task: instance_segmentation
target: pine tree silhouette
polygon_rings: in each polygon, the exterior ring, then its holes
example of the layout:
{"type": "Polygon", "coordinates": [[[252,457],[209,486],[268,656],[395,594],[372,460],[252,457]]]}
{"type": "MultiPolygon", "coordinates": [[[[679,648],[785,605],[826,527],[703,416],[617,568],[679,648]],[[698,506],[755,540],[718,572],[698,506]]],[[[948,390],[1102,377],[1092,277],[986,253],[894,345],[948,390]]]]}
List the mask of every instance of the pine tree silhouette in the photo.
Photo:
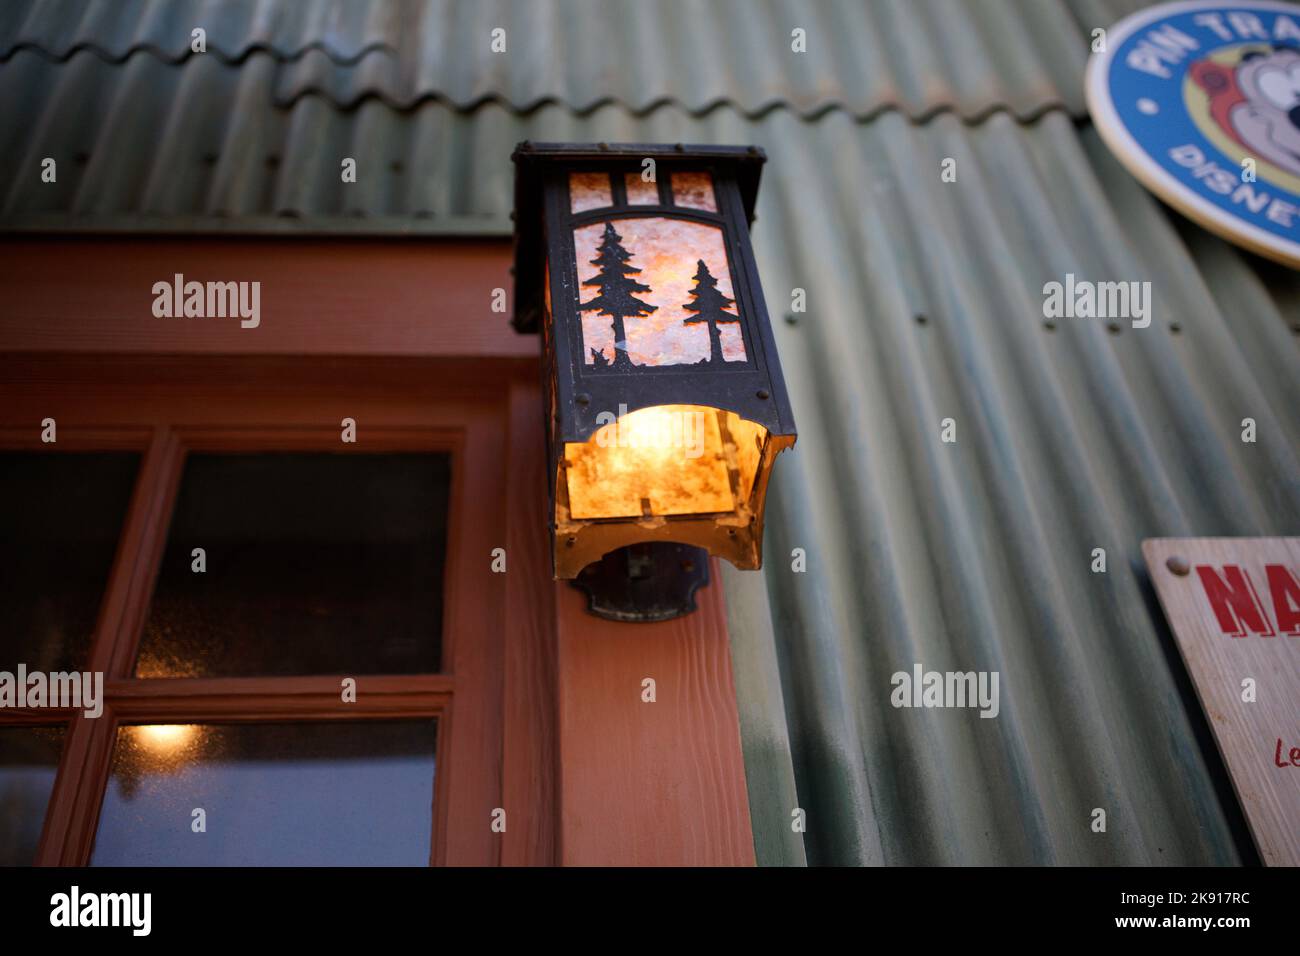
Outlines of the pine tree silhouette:
{"type": "Polygon", "coordinates": [[[722,353],[720,323],[739,323],[739,316],[725,310],[735,302],[717,290],[717,279],[713,277],[703,260],[697,260],[697,271],[694,277],[696,285],[690,292],[695,301],[683,305],[683,310],[698,313],[683,320],[685,324],[707,323],[710,337],[710,353],[709,364],[721,364],[724,360],[722,353]]]}
{"type": "Polygon", "coordinates": [[[599,288],[600,294],[580,305],[579,311],[595,311],[599,314],[611,316],[614,339],[614,367],[631,367],[632,363],[627,354],[624,318],[645,316],[658,308],[634,297],[633,293],[651,292],[649,287],[628,277],[642,270],[628,265],[631,255],[621,244],[621,236],[615,231],[611,222],[607,222],[597,257],[589,261],[601,269],[596,276],[581,283],[599,288]]]}

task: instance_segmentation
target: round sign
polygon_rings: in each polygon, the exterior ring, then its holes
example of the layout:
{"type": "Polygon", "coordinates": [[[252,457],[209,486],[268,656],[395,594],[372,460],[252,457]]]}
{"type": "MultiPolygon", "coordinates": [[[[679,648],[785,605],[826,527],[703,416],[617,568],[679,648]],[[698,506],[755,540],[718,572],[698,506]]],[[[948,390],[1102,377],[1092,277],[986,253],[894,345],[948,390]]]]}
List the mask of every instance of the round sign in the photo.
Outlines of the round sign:
{"type": "Polygon", "coordinates": [[[1281,2],[1198,2],[1167,3],[1132,15],[1105,32],[1104,49],[1091,55],[1085,87],[1091,116],[1106,144],[1145,186],[1198,223],[1257,253],[1300,268],[1300,6],[1281,2]]]}

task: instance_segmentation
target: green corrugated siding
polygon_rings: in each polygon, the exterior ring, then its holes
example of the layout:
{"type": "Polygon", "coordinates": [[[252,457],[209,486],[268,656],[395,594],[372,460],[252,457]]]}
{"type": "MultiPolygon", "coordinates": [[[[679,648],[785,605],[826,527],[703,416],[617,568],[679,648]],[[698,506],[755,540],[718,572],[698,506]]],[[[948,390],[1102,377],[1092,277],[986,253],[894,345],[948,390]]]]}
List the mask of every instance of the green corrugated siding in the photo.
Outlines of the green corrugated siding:
{"type": "Polygon", "coordinates": [[[514,144],[520,139],[756,143],[769,152],[753,238],[801,434],[775,471],[763,573],[725,572],[756,849],[761,863],[1237,863],[1240,820],[1141,563],[1144,536],[1297,534],[1300,521],[1300,284],[1295,273],[1252,258],[1167,212],[1112,160],[1083,116],[1079,83],[1089,33],[1139,4],[1106,0],[869,0],[865,3],[663,4],[651,21],[645,4],[234,3],[217,7],[138,1],[109,25],[97,4],[6,5],[0,23],[0,225],[15,228],[508,233],[514,144]],[[1157,310],[1145,331],[1078,320],[1043,327],[1041,285],[1064,275],[1151,280],[1157,310]],[[930,670],[998,669],[1003,677],[1001,717],[889,707],[889,676],[919,660],[930,670]],[[201,15],[208,17],[212,56],[188,56],[174,32],[201,15]],[[484,60],[482,31],[499,20],[520,45],[502,60],[484,60]],[[60,159],[59,184],[32,190],[25,175],[46,155],[60,159]],[[786,62],[789,26],[809,29],[809,61],[786,62]],[[806,289],[808,312],[784,321],[793,288],[806,289]],[[358,158],[360,182],[340,184],[340,157],[358,158]],[[957,445],[937,441],[944,417],[958,421],[957,445]],[[1092,548],[1107,549],[1109,573],[1090,573],[1092,548]],[[940,183],[939,162],[957,158],[958,183],[940,183]],[[1241,418],[1257,419],[1258,443],[1238,440],[1241,418]],[[1108,809],[1108,833],[1088,829],[1093,807],[1108,809]],[[805,549],[808,572],[791,571],[791,549],[805,549]],[[791,829],[794,808],[807,812],[807,834],[791,829]]]}

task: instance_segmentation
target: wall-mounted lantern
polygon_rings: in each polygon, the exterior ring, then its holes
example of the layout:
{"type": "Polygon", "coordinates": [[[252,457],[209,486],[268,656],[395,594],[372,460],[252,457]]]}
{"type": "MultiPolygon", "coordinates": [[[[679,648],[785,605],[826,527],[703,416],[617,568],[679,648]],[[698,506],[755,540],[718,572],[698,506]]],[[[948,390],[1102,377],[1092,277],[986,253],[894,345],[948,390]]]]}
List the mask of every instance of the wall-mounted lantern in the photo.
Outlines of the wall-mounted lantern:
{"type": "Polygon", "coordinates": [[[544,361],[554,575],[588,591],[593,612],[619,620],[662,620],[694,609],[693,591],[707,581],[707,551],[747,570],[760,568],[765,495],[775,456],[795,442],[796,432],[748,237],[764,154],[754,147],[617,144],[524,144],[516,148],[515,327],[522,332],[540,331],[544,361]]]}

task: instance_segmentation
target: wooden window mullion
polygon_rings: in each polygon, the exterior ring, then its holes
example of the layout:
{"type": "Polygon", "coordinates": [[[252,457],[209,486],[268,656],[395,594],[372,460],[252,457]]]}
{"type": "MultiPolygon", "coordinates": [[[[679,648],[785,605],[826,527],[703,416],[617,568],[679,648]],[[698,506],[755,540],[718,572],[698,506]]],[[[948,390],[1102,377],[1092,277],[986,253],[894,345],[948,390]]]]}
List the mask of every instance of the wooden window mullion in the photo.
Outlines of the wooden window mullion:
{"type": "MultiPolygon", "coordinates": [[[[86,670],[105,673],[105,681],[130,671],[154,573],[166,532],[183,454],[172,430],[161,425],[153,431],[144,455],[99,612],[86,670]]],[[[90,719],[79,711],[73,716],[49,803],[36,861],[38,865],[82,866],[88,862],[102,796],[108,776],[117,722],[107,692],[102,715],[90,719]]]]}
{"type": "Polygon", "coordinates": [[[130,676],[158,564],[164,547],[174,499],[180,480],[184,451],[174,431],[166,426],[159,426],[154,431],[144,456],[101,608],[90,657],[89,670],[104,672],[106,680],[130,676]]]}

